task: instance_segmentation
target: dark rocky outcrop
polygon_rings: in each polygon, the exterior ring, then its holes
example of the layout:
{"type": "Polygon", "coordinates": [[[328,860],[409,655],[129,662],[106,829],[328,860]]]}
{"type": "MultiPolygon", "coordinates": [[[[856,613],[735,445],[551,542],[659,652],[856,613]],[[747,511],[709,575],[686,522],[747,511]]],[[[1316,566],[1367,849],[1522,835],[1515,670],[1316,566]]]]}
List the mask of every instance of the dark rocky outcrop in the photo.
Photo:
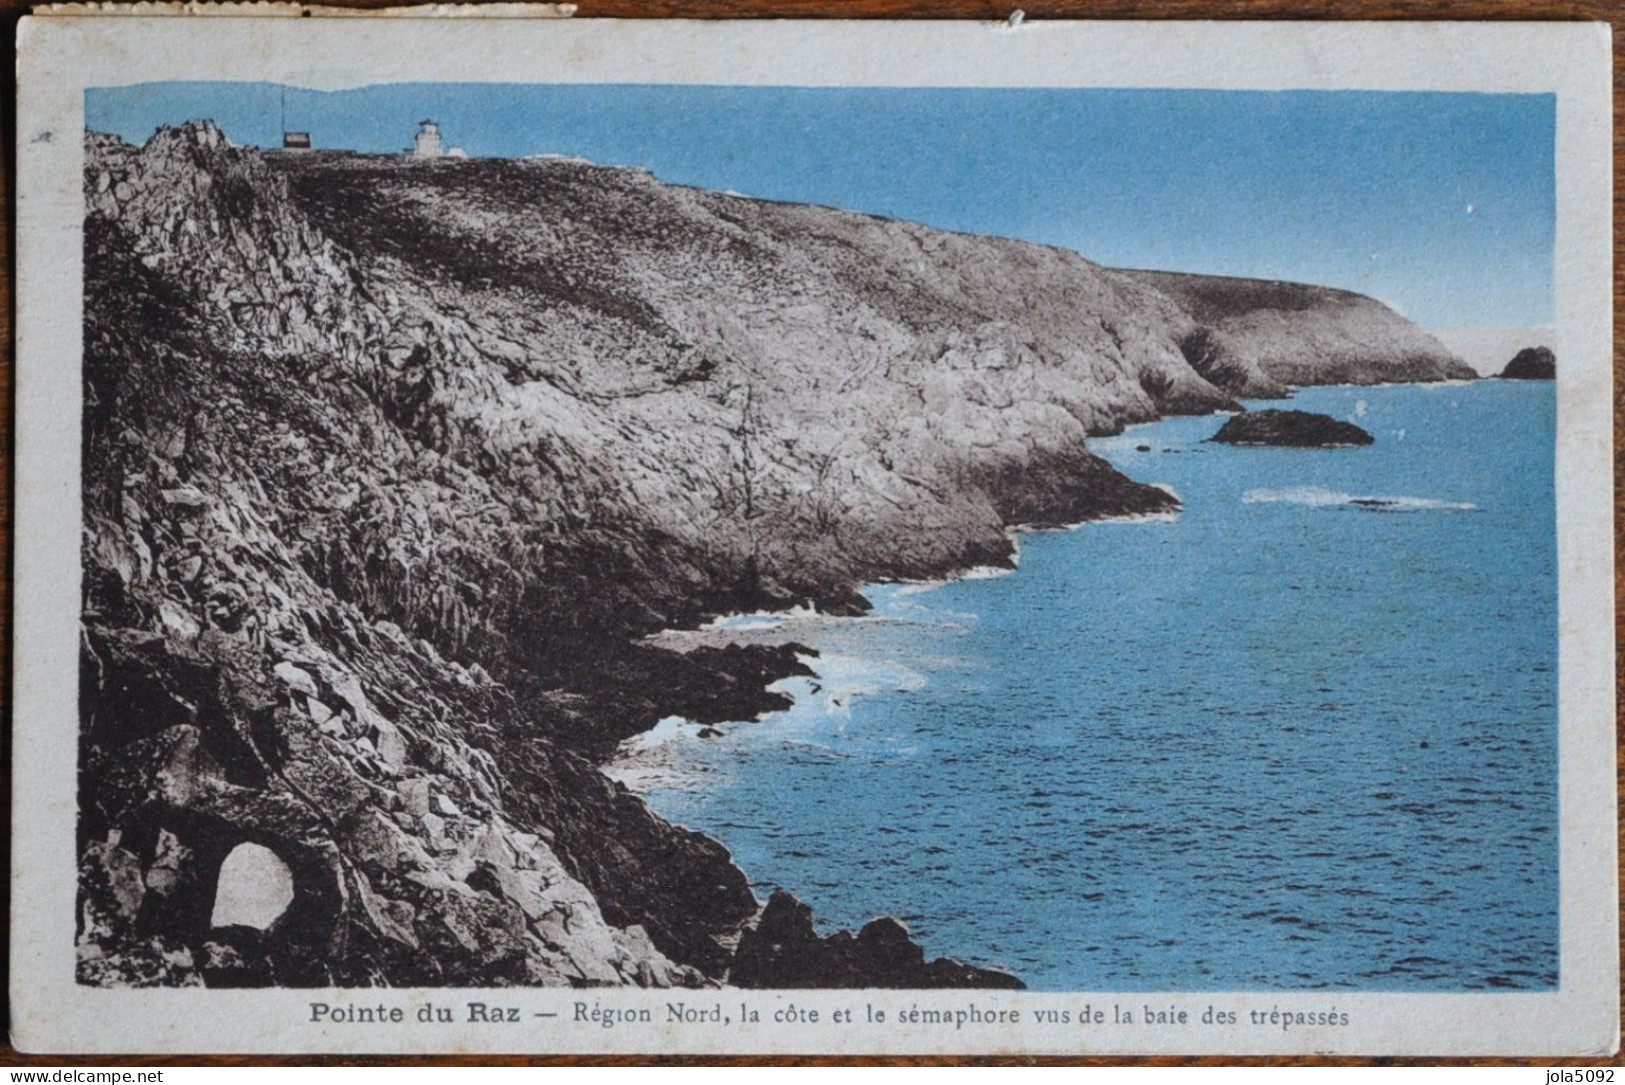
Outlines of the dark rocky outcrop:
{"type": "Polygon", "coordinates": [[[1325,448],[1370,445],[1375,441],[1369,433],[1357,425],[1321,414],[1292,410],[1268,409],[1241,413],[1229,419],[1211,439],[1216,442],[1244,446],[1272,446],[1310,448],[1325,448]]]}
{"type": "Polygon", "coordinates": [[[816,933],[811,909],[784,890],[775,890],[755,924],[742,933],[729,977],[730,983],[747,988],[984,988],[1023,989],[1025,985],[1010,973],[971,966],[941,957],[927,962],[922,949],[912,941],[905,926],[893,918],[878,918],[865,925],[855,936],[845,930],[823,938],[816,933]]]}
{"type": "Polygon", "coordinates": [[[1498,376],[1502,379],[1531,380],[1555,380],[1555,355],[1551,348],[1540,346],[1521,349],[1509,362],[1498,376]]]}
{"type": "MultiPolygon", "coordinates": [[[[862,611],[861,583],[1012,563],[1010,527],[1173,508],[1169,494],[1125,477],[1089,451],[1086,438],[1167,413],[1232,409],[1238,388],[1201,342],[1204,328],[1235,349],[1234,328],[1202,323],[1183,299],[1064,250],[666,185],[643,173],[565,161],[488,161],[259,153],[205,124],[161,130],[142,148],[93,133],[86,140],[79,979],[106,984],[715,984],[731,973],[734,941],[760,905],[719,843],[665,822],[597,769],[619,741],[673,712],[716,723],[783,707],[766,685],[803,669],[795,646],[674,653],[643,638],[730,611],[812,605],[829,614],[862,611]],[[225,877],[228,897],[274,882],[275,906],[218,909],[227,859],[247,845],[272,878],[225,877]]],[[[912,958],[885,924],[857,937],[870,961],[912,958]]],[[[905,963],[840,965],[868,976],[959,974],[905,963]]]]}

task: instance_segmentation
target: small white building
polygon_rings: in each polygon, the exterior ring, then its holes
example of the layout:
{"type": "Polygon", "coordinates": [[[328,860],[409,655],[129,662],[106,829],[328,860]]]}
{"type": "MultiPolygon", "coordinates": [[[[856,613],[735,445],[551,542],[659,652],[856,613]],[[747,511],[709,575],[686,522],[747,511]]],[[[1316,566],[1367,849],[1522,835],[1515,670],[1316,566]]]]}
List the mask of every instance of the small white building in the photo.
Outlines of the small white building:
{"type": "Polygon", "coordinates": [[[437,123],[431,120],[422,120],[416,136],[412,153],[415,158],[438,158],[443,156],[442,138],[437,123]]]}

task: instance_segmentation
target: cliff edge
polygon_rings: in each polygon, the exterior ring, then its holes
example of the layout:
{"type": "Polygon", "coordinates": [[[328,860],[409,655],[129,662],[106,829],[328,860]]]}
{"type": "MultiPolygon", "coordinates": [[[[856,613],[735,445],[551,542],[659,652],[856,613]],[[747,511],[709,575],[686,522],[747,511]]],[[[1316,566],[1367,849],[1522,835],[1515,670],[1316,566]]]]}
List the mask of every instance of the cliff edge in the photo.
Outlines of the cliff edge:
{"type": "Polygon", "coordinates": [[[1199,327],[1180,341],[1191,364],[1214,384],[1239,397],[1271,398],[1284,395],[1289,385],[1366,384],[1477,379],[1477,373],[1445,345],[1381,302],[1349,291],[1297,283],[1147,271],[1123,271],[1124,276],[1157,289],[1176,301],[1199,327]]]}

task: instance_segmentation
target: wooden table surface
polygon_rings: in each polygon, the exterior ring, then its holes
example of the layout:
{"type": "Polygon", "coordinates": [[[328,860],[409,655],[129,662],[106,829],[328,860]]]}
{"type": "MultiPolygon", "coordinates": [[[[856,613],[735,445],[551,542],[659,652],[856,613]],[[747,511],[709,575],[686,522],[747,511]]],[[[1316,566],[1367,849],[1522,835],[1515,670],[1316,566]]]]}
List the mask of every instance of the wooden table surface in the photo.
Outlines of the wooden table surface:
{"type": "MultiPolygon", "coordinates": [[[[1621,96],[1621,73],[1625,71],[1625,0],[1124,0],[1036,0],[1000,4],[974,0],[580,0],[576,18],[820,18],[1005,19],[1019,6],[1028,19],[1250,19],[1595,21],[1611,23],[1615,31],[1614,98],[1615,193],[1614,198],[1615,417],[1616,609],[1619,599],[1621,493],[1617,479],[1624,464],[1625,400],[1620,379],[1625,283],[1620,274],[1622,247],[1621,169],[1625,164],[1625,100],[1621,96]]],[[[864,1058],[798,1057],[567,1056],[355,1057],[163,1056],[89,1057],[21,1055],[0,1040],[0,1066],[53,1067],[57,1066],[412,1065],[518,1066],[537,1065],[1207,1065],[1625,1065],[1625,1059],[1445,1059],[1265,1057],[1141,1058],[962,1058],[940,1057],[864,1058]]],[[[4,449],[4,470],[0,472],[0,544],[4,549],[6,574],[0,574],[0,620],[6,632],[0,671],[0,702],[10,720],[10,616],[13,324],[12,320],[14,115],[13,54],[16,22],[30,7],[24,0],[0,0],[0,18],[7,58],[0,70],[3,89],[5,169],[0,174],[6,212],[0,231],[5,253],[5,273],[0,278],[0,341],[6,349],[0,371],[0,448],[4,449]]],[[[325,0],[330,5],[361,9],[400,6],[409,0],[325,0]]],[[[0,739],[0,775],[10,782],[10,727],[0,739]]],[[[8,825],[0,834],[0,861],[9,869],[9,816],[0,814],[8,825]]],[[[0,929],[9,914],[9,879],[4,880],[5,907],[0,912],[0,929]]],[[[1625,627],[1616,613],[1616,635],[1625,644],[1625,627]]],[[[1624,672],[1616,658],[1616,689],[1624,672]]],[[[1625,779],[1616,765],[1616,784],[1625,779]]]]}

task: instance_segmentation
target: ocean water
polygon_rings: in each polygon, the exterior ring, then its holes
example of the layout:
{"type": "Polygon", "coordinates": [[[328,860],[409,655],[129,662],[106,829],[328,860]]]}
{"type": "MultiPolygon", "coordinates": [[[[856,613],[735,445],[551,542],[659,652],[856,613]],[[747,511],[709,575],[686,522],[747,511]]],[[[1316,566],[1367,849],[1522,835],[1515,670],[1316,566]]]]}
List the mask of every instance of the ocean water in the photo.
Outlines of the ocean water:
{"type": "Polygon", "coordinates": [[[675,719],[634,745],[617,769],[665,816],[723,840],[763,897],[782,886],[812,905],[825,933],[885,914],[901,917],[929,953],[1008,967],[1034,988],[1114,991],[1329,988],[1432,991],[1554,987],[1558,979],[1556,597],[1553,477],[1555,401],[1551,384],[1485,381],[1474,385],[1304,389],[1291,405],[1357,421],[1378,439],[1369,449],[1235,449],[1206,442],[1220,418],[1173,418],[1092,444],[1134,478],[1172,486],[1186,506],[1177,516],[1023,535],[1018,573],[870,590],[876,613],[862,620],[756,615],[732,622],[739,636],[800,639],[821,649],[818,680],[790,680],[797,707],[706,740],[675,719]]]}

